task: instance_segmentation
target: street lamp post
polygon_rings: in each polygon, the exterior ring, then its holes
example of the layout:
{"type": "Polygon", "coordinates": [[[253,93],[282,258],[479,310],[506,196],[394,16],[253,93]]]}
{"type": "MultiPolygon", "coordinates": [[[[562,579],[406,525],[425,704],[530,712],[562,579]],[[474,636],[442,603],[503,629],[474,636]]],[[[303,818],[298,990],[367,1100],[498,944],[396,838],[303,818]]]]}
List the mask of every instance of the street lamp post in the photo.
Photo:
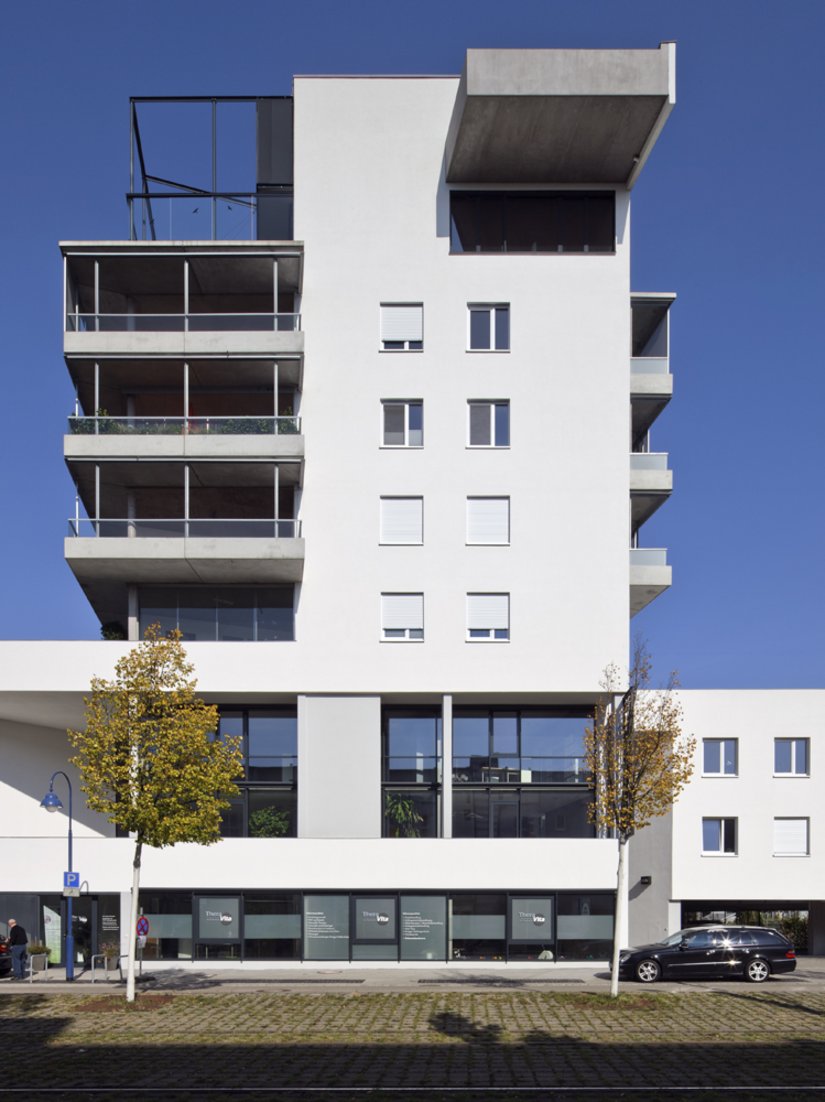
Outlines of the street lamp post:
{"type": "MultiPolygon", "coordinates": [[[[72,856],[73,858],[72,845],[73,840],[72,831],[72,787],[70,779],[65,772],[58,770],[51,777],[48,792],[41,801],[41,806],[51,813],[55,812],[64,808],[62,802],[54,791],[54,783],[57,776],[62,776],[66,782],[68,789],[68,873],[73,871],[72,856]]],[[[73,901],[72,896],[67,896],[67,929],[65,940],[66,964],[65,968],[67,981],[74,981],[74,947],[73,924],[73,901]]]]}

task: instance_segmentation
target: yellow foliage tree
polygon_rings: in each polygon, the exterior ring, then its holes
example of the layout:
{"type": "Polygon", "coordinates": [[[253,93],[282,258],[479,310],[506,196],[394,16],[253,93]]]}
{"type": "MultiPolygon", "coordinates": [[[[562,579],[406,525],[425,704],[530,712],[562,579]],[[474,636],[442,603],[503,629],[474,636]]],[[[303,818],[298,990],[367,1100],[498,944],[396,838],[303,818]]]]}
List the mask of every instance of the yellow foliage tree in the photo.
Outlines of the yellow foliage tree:
{"type": "Polygon", "coordinates": [[[676,692],[678,680],[673,673],[666,687],[660,690],[650,689],[651,659],[644,643],[636,643],[632,663],[625,683],[617,666],[608,666],[602,681],[604,693],[597,704],[592,725],[587,728],[585,743],[587,767],[594,790],[594,800],[590,807],[590,819],[601,833],[616,838],[618,845],[617,891],[611,978],[611,995],[618,995],[618,965],[627,899],[626,846],[631,837],[657,817],[667,813],[692,775],[696,741],[682,733],[682,710],[676,692]]]}
{"type": "Polygon", "coordinates": [[[240,739],[217,740],[218,709],[195,697],[196,682],[178,631],[163,635],[158,624],[148,627],[143,641],[117,662],[113,681],[93,677],[90,696],[85,699],[85,729],[67,732],[76,754],[71,761],[80,771],[81,785],[89,807],[135,837],[127,980],[127,1001],[135,1000],[135,936],[142,851],[144,845],[159,848],[182,842],[210,844],[220,840],[221,813],[238,790],[235,780],[243,774],[240,739]]]}

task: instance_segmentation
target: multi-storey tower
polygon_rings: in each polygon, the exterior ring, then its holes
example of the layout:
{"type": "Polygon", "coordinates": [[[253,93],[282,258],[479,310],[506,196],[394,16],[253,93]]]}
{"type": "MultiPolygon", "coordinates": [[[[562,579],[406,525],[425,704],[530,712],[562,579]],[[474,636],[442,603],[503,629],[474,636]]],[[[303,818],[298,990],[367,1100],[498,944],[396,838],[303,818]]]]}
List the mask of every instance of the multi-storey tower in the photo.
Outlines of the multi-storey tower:
{"type": "MultiPolygon", "coordinates": [[[[65,553],[109,640],[74,648],[61,676],[62,712],[38,699],[27,719],[44,732],[32,761],[66,762],[64,723],[76,722],[84,688],[154,622],[181,629],[206,697],[221,704],[223,729],[244,736],[246,775],[218,848],[181,847],[145,858],[144,898],[155,959],[579,959],[603,955],[612,930],[615,845],[588,825],[582,734],[606,664],[627,658],[628,620],[671,583],[664,551],[639,547],[639,529],[672,488],[666,456],[649,451],[649,427],[670,397],[668,315],[672,294],[630,294],[630,192],[674,103],[674,46],[651,51],[469,50],[461,78],[296,78],[293,97],[256,100],[257,181],[249,195],[221,192],[214,167],[211,188],[186,188],[149,174],[138,127],[133,130],[132,241],[65,242],[65,358],[79,395],[64,453],[78,491],[65,553]],[[221,240],[224,212],[232,205],[252,212],[250,240],[221,240]],[[206,239],[161,239],[161,229],[198,216],[206,239]]],[[[127,847],[100,818],[86,814],[78,834],[79,859],[90,888],[88,951],[119,914],[128,871],[127,847]]],[[[36,928],[60,908],[44,901],[60,852],[21,791],[16,807],[36,823],[38,858],[16,871],[36,928]]]]}

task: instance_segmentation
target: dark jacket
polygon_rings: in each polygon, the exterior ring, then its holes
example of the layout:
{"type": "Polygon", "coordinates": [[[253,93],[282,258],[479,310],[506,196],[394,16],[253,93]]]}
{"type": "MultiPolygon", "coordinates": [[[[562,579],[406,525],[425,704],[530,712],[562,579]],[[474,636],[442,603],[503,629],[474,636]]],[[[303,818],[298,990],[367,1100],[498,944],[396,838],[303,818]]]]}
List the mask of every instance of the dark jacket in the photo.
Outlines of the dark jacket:
{"type": "Polygon", "coordinates": [[[9,943],[11,946],[20,945],[26,945],[28,941],[27,935],[25,930],[21,925],[17,924],[11,928],[9,939],[9,943]]]}

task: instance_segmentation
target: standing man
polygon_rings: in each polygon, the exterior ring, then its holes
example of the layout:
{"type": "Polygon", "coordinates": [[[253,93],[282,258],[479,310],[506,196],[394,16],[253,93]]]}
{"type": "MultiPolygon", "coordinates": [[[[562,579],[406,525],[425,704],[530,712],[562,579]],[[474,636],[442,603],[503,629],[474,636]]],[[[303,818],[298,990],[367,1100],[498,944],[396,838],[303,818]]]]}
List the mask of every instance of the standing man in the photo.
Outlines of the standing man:
{"type": "Polygon", "coordinates": [[[13,980],[25,980],[24,964],[26,956],[28,940],[25,929],[15,921],[12,917],[8,920],[9,936],[9,942],[12,954],[13,980]]]}

